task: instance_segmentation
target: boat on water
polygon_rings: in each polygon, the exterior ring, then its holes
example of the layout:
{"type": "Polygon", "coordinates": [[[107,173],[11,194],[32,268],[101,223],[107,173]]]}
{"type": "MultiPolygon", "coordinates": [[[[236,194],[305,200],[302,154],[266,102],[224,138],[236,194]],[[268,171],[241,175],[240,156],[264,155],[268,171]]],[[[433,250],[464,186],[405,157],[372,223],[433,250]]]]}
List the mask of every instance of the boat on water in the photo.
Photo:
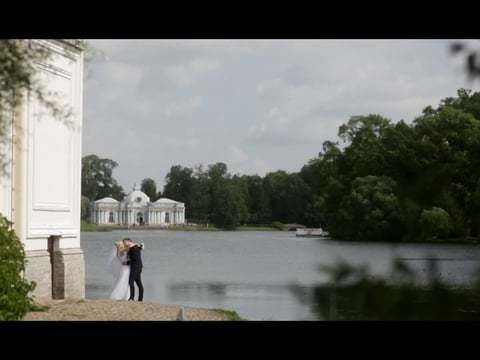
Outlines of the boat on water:
{"type": "Polygon", "coordinates": [[[323,237],[328,236],[327,232],[320,228],[300,228],[296,229],[296,236],[299,237],[323,237]]]}

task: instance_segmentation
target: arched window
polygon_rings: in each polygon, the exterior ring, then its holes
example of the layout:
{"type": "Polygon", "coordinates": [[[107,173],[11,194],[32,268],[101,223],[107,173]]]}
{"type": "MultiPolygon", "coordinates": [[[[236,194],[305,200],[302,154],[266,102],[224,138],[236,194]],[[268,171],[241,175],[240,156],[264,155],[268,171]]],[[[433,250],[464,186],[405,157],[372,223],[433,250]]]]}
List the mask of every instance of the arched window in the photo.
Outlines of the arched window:
{"type": "Polygon", "coordinates": [[[171,213],[167,212],[165,214],[165,223],[170,223],[170,214],[171,213]]]}
{"type": "Polygon", "coordinates": [[[114,223],[114,214],[113,212],[109,212],[109,223],[114,223]]]}

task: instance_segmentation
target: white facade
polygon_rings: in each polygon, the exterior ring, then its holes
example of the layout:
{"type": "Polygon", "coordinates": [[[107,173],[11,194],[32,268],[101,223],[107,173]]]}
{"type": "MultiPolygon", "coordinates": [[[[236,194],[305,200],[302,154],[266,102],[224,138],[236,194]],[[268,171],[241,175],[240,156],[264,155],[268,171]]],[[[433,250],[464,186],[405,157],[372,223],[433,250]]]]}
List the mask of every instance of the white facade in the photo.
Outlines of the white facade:
{"type": "Polygon", "coordinates": [[[80,245],[81,153],[83,72],[83,50],[71,41],[55,40],[33,40],[32,44],[46,48],[53,54],[46,62],[36,64],[38,77],[47,92],[58,95],[55,99],[60,106],[71,110],[72,116],[66,120],[58,119],[32,94],[27,94],[24,101],[13,113],[11,119],[10,137],[11,141],[6,150],[7,160],[11,160],[7,169],[0,179],[0,212],[13,222],[14,230],[24,245],[28,259],[26,273],[26,277],[37,282],[37,287],[34,293],[44,297],[50,297],[57,290],[57,298],[66,297],[84,297],[84,271],[83,254],[80,245]],[[55,268],[60,269],[61,273],[55,273],[55,268]]]}
{"type": "Polygon", "coordinates": [[[91,221],[96,224],[116,225],[137,226],[166,226],[185,223],[185,208],[184,203],[179,202],[166,198],[161,198],[154,202],[150,202],[150,198],[144,193],[135,188],[120,202],[112,198],[108,197],[94,201],[91,205],[91,221]]]}

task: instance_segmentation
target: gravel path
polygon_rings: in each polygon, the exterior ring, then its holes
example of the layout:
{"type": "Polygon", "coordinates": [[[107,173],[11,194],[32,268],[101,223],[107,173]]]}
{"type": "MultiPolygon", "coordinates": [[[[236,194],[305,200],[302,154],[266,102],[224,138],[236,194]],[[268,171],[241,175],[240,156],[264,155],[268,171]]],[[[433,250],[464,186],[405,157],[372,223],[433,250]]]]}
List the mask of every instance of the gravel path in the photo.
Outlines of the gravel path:
{"type": "MultiPolygon", "coordinates": [[[[29,312],[24,318],[24,320],[48,320],[61,321],[65,320],[108,321],[114,321],[118,320],[127,321],[133,321],[164,320],[169,321],[176,320],[181,307],[176,305],[164,305],[156,303],[107,300],[94,300],[87,299],[83,300],[55,300],[42,304],[49,306],[48,311],[40,312],[29,312]]],[[[197,308],[184,307],[184,320],[217,321],[228,320],[225,315],[213,310],[197,308]]]]}

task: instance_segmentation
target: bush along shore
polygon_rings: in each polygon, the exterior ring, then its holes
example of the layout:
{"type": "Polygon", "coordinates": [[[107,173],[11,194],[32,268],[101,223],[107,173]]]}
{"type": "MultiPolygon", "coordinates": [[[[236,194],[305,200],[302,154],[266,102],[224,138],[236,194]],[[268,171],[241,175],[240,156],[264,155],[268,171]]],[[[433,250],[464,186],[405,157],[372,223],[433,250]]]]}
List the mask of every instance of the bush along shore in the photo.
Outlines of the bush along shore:
{"type": "Polygon", "coordinates": [[[235,321],[244,320],[236,312],[231,310],[184,307],[177,305],[167,305],[150,302],[138,302],[97,299],[85,299],[81,300],[53,300],[42,303],[31,309],[22,319],[26,321],[46,320],[55,321],[235,321]]]}

